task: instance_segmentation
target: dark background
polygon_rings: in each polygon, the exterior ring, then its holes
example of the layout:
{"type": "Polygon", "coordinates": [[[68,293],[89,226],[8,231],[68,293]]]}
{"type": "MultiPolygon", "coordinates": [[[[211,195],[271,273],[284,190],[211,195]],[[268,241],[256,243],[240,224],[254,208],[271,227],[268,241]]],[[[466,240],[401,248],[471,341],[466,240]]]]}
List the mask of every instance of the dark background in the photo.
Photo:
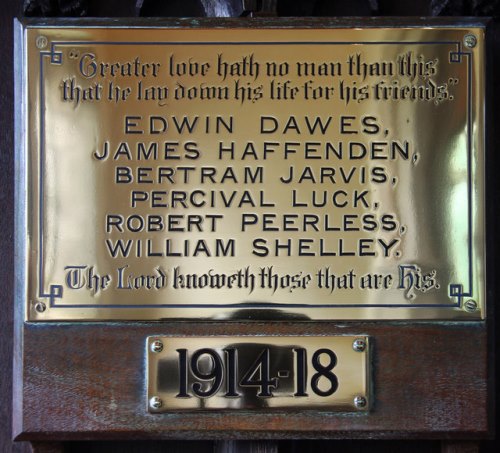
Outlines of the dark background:
{"type": "MultiPolygon", "coordinates": [[[[0,0],[0,258],[0,292],[1,296],[0,317],[0,453],[32,451],[29,444],[11,442],[12,382],[12,320],[14,260],[13,240],[14,187],[13,90],[13,18],[27,16],[42,17],[46,16],[67,17],[114,17],[155,16],[168,17],[213,16],[219,2],[211,0],[26,0],[0,0]]],[[[289,440],[264,442],[237,441],[215,442],[211,441],[115,442],[77,442],[60,445],[39,444],[35,451],[106,452],[239,452],[243,451],[280,452],[353,452],[372,451],[388,453],[393,452],[439,452],[478,451],[479,445],[472,443],[417,440],[366,441],[289,440]]],[[[253,15],[275,13],[285,21],[287,16],[500,16],[500,0],[433,0],[415,1],[393,0],[312,0],[308,1],[238,0],[225,0],[226,8],[234,17],[251,15],[250,10],[258,11],[253,15]]],[[[490,145],[487,151],[488,175],[487,179],[488,271],[488,303],[495,301],[497,246],[495,235],[499,225],[497,212],[500,206],[499,187],[495,173],[497,163],[496,152],[500,143],[499,122],[491,119],[490,145]]],[[[499,87],[500,34],[497,25],[490,36],[492,43],[492,57],[486,66],[491,81],[487,97],[490,104],[490,117],[500,104],[499,87]]],[[[480,452],[497,451],[494,439],[480,442],[480,452]]]]}

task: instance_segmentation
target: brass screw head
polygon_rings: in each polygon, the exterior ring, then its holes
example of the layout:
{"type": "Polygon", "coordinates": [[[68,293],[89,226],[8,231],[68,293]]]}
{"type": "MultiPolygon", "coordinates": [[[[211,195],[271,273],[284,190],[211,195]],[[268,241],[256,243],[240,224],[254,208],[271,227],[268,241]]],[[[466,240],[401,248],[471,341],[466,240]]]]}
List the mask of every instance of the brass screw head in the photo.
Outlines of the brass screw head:
{"type": "Polygon", "coordinates": [[[156,340],[152,342],[150,346],[151,351],[155,353],[158,353],[162,351],[164,347],[163,343],[160,340],[156,340]]]}
{"type": "Polygon", "coordinates": [[[354,404],[356,408],[361,409],[365,408],[367,405],[367,400],[365,397],[361,396],[356,396],[354,399],[354,404]]]}
{"type": "Polygon", "coordinates": [[[159,409],[162,407],[163,403],[161,399],[159,397],[155,396],[156,397],[152,397],[149,401],[150,407],[153,409],[159,409]]]}
{"type": "Polygon", "coordinates": [[[476,311],[478,307],[478,306],[477,302],[471,299],[469,300],[467,300],[464,304],[464,310],[471,313],[476,311]]]}
{"type": "Polygon", "coordinates": [[[45,36],[41,35],[36,38],[36,45],[38,49],[42,49],[46,47],[48,44],[48,40],[45,36]]]}
{"type": "Polygon", "coordinates": [[[42,302],[36,302],[34,307],[35,309],[38,313],[42,313],[46,311],[46,304],[42,302]]]}
{"type": "Polygon", "coordinates": [[[362,352],[365,351],[366,347],[366,343],[365,340],[358,338],[353,341],[353,345],[352,346],[354,351],[358,352],[362,352]]]}
{"type": "Polygon", "coordinates": [[[466,34],[463,39],[464,45],[468,48],[474,48],[477,44],[477,38],[475,35],[471,34],[466,34]]]}

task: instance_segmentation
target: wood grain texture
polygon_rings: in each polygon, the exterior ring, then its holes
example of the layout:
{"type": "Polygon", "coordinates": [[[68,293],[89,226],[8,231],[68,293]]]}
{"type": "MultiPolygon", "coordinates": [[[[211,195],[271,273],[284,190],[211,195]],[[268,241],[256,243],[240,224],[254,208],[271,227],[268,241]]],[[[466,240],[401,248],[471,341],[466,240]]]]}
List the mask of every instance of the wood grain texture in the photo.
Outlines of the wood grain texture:
{"type": "Polygon", "coordinates": [[[24,330],[24,383],[22,429],[18,434],[19,439],[37,440],[142,438],[212,439],[316,437],[341,438],[405,438],[474,437],[484,436],[488,431],[486,373],[486,330],[482,323],[457,324],[393,323],[389,325],[344,323],[335,325],[326,323],[185,323],[92,324],[82,325],[28,324],[24,330]],[[201,336],[208,335],[370,335],[373,340],[373,407],[369,414],[341,414],[316,410],[298,411],[178,412],[160,415],[150,415],[146,408],[145,350],[146,338],[150,335],[201,336]]]}

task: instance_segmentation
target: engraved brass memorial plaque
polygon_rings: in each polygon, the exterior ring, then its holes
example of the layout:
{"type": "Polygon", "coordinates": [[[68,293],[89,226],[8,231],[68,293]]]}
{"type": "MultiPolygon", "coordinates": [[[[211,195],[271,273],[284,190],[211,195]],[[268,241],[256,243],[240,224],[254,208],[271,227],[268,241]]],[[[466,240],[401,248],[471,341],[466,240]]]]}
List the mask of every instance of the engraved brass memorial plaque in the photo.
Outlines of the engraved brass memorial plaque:
{"type": "Polygon", "coordinates": [[[191,409],[300,408],[310,407],[348,411],[366,411],[369,407],[369,341],[367,337],[340,336],[336,337],[218,337],[197,338],[148,337],[148,405],[150,412],[157,413],[174,410],[191,409]]]}
{"type": "Polygon", "coordinates": [[[69,320],[250,319],[481,319],[485,317],[484,262],[484,40],[482,28],[262,29],[203,29],[64,27],[25,27],[24,36],[25,103],[22,107],[27,134],[20,176],[28,209],[26,221],[27,321],[69,320]]]}

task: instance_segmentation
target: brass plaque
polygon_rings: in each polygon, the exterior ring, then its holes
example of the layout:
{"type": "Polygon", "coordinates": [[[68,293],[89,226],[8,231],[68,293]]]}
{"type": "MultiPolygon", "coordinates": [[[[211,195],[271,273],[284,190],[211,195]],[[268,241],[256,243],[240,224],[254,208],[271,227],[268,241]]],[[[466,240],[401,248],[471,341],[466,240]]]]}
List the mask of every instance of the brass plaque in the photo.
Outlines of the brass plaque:
{"type": "Polygon", "coordinates": [[[484,30],[480,28],[270,29],[198,29],[69,27],[59,28],[26,26],[23,42],[26,102],[22,105],[27,136],[20,158],[20,203],[26,206],[27,320],[266,319],[483,319],[485,315],[484,216],[484,30]]]}
{"type": "Polygon", "coordinates": [[[307,408],[349,411],[367,411],[369,407],[369,337],[337,336],[337,337],[208,337],[201,338],[151,337],[147,340],[148,373],[148,408],[150,412],[159,413],[175,410],[245,409],[262,408],[307,408]]]}

